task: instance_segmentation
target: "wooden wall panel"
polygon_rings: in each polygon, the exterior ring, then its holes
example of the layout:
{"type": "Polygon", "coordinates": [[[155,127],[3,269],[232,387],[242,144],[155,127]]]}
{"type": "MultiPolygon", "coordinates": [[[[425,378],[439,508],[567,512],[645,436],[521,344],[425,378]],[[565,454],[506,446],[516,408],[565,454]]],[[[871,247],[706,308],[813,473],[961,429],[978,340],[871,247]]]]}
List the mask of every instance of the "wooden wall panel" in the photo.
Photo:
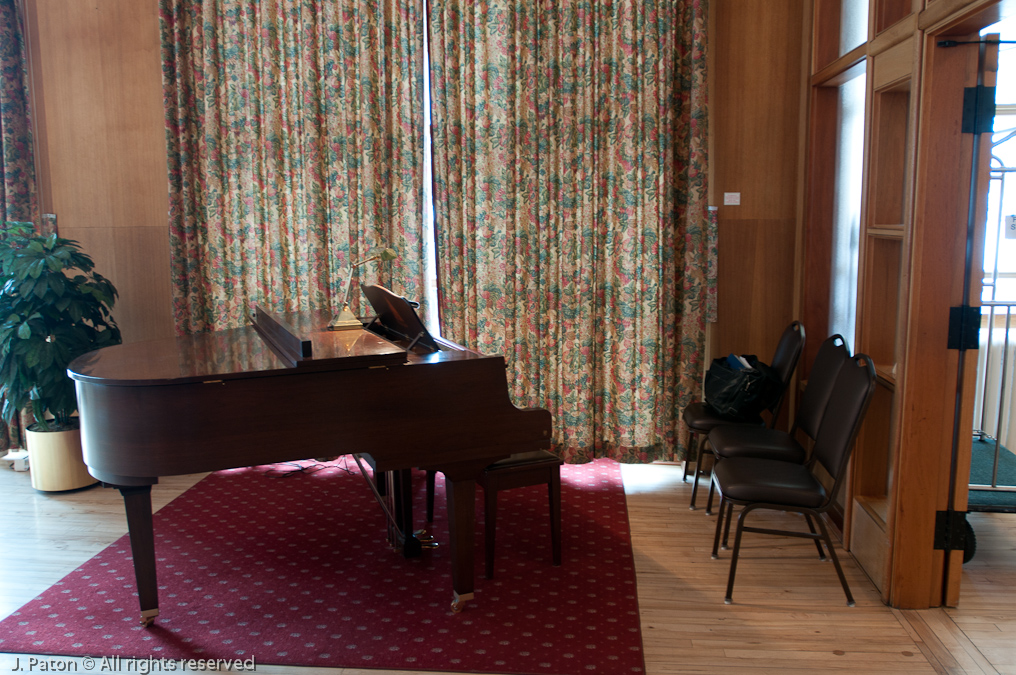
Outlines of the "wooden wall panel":
{"type": "Polygon", "coordinates": [[[712,185],[713,202],[718,205],[719,240],[718,321],[712,332],[712,347],[715,354],[734,352],[758,354],[764,361],[770,359],[783,328],[795,318],[794,281],[801,153],[802,93],[805,66],[802,45],[806,4],[795,0],[719,0],[713,4],[714,20],[710,41],[715,63],[711,73],[712,185]],[[740,192],[740,206],[722,206],[724,192],[740,192]]]}
{"type": "Polygon", "coordinates": [[[756,354],[762,361],[769,362],[783,331],[793,318],[790,305],[794,290],[794,247],[796,224],[794,219],[776,220],[729,220],[720,225],[718,243],[720,251],[718,286],[719,316],[718,326],[722,327],[719,355],[732,352],[756,354]]]}
{"type": "Polygon", "coordinates": [[[169,336],[173,333],[170,296],[168,236],[168,190],[157,0],[27,0],[33,88],[39,132],[39,157],[41,205],[43,212],[56,214],[60,235],[78,239],[97,263],[97,271],[112,280],[121,295],[115,314],[127,342],[169,336]]]}
{"type": "Polygon", "coordinates": [[[167,229],[154,227],[78,228],[61,227],[61,235],[78,240],[86,251],[92,253],[98,270],[113,281],[120,293],[113,315],[124,334],[124,340],[130,342],[172,336],[169,311],[172,302],[170,284],[170,255],[167,229]]]}
{"type": "Polygon", "coordinates": [[[791,0],[727,0],[717,3],[715,30],[710,42],[716,53],[716,72],[712,80],[713,131],[716,141],[714,162],[716,184],[713,189],[719,200],[724,192],[741,192],[741,206],[725,206],[718,200],[720,219],[764,219],[796,217],[801,94],[803,65],[801,47],[803,3],[791,0]]]}
{"type": "MultiPolygon", "coordinates": [[[[838,94],[836,87],[814,87],[811,92],[811,115],[813,119],[808,136],[808,172],[805,182],[806,188],[805,203],[803,283],[800,317],[811,337],[806,343],[802,358],[802,375],[806,377],[811,363],[817,354],[819,346],[829,333],[829,307],[831,288],[830,270],[832,263],[832,227],[817,225],[832,223],[835,199],[833,191],[818,188],[822,186],[835,184],[838,94]]],[[[852,336],[846,336],[853,349],[852,336]]]]}

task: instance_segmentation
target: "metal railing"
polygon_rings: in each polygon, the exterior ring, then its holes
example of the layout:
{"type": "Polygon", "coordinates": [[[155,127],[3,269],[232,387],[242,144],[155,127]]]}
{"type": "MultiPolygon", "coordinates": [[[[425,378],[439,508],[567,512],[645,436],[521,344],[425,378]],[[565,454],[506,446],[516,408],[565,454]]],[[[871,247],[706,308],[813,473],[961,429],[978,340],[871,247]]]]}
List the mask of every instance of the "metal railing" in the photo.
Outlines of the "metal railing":
{"type": "Polygon", "coordinates": [[[975,439],[994,441],[994,452],[990,484],[970,484],[969,489],[996,491],[1016,492],[1016,485],[1000,485],[998,477],[1001,453],[1007,451],[1002,441],[1008,434],[1009,425],[1016,424],[1016,416],[1013,409],[1012,382],[1016,361],[1014,333],[1014,321],[1016,317],[1016,303],[989,301],[983,301],[982,306],[981,351],[979,357],[977,390],[975,396],[975,439]]]}
{"type": "MultiPolygon", "coordinates": [[[[990,479],[987,483],[970,483],[970,490],[1005,492],[1016,492],[1016,485],[999,484],[999,466],[1004,453],[1016,449],[1016,412],[1012,395],[1013,381],[1016,376],[1016,338],[1014,325],[1016,310],[1016,277],[1011,260],[1012,244],[1006,242],[1005,216],[1012,213],[1013,201],[1006,193],[1016,172],[1013,162],[1013,147],[1016,142],[1016,105],[999,105],[996,109],[989,178],[988,211],[985,234],[985,253],[978,363],[978,379],[974,405],[974,439],[993,444],[990,479]]],[[[976,474],[979,480],[985,479],[980,465],[976,474]]]]}

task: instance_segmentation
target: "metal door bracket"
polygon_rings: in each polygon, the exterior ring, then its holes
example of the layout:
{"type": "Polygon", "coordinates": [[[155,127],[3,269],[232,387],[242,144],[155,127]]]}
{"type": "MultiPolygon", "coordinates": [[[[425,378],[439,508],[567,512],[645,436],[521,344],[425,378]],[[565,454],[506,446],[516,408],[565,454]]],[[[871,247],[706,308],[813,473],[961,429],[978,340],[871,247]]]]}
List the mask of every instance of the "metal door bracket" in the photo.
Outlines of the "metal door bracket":
{"type": "Polygon", "coordinates": [[[934,543],[935,550],[965,550],[967,531],[966,517],[968,512],[958,511],[937,511],[936,516],[934,543]]]}
{"type": "Polygon", "coordinates": [[[962,133],[992,133],[995,114],[995,87],[990,87],[980,85],[973,87],[964,88],[963,113],[961,129],[962,133]]]}
{"type": "Polygon", "coordinates": [[[947,344],[947,349],[954,350],[975,350],[979,348],[979,332],[981,320],[981,312],[979,307],[965,305],[957,307],[950,307],[947,344]]]}

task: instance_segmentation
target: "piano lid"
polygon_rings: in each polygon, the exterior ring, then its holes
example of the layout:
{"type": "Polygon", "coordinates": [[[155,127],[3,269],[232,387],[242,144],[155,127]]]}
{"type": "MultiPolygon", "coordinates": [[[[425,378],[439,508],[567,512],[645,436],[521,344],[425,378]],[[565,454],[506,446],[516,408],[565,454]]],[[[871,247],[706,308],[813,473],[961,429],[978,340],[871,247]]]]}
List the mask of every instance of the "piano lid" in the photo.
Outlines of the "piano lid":
{"type": "Polygon", "coordinates": [[[364,330],[330,331],[326,328],[331,315],[319,312],[303,312],[276,316],[286,330],[295,332],[298,343],[308,342],[310,354],[296,360],[263,337],[264,333],[252,326],[174,338],[112,346],[81,355],[69,365],[68,374],[73,380],[123,386],[138,386],[246,378],[318,370],[335,370],[400,365],[409,360],[405,350],[379,336],[364,330]]]}

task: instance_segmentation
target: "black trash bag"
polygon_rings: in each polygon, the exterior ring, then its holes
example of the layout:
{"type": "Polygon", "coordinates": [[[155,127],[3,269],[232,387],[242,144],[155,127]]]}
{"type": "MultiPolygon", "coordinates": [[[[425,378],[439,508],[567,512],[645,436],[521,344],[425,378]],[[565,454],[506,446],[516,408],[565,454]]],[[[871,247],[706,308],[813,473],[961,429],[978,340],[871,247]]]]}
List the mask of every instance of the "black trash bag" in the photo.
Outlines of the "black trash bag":
{"type": "Polygon", "coordinates": [[[714,412],[733,421],[746,422],[758,421],[760,413],[775,404],[783,394],[784,384],[770,366],[760,361],[753,355],[743,355],[740,362],[734,355],[713,360],[706,375],[705,384],[705,402],[714,412]],[[748,367],[743,366],[746,361],[748,367]]]}

